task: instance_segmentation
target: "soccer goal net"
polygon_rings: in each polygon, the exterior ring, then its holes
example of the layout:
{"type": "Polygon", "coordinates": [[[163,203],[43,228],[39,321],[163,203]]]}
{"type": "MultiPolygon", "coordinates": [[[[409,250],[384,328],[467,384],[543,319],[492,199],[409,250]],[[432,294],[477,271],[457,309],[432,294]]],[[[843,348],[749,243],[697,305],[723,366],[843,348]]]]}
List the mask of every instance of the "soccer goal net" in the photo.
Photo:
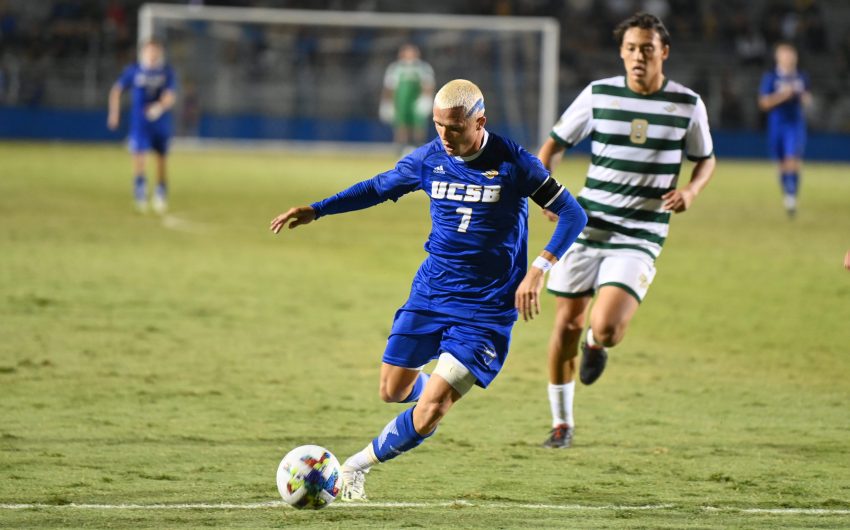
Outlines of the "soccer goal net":
{"type": "MultiPolygon", "coordinates": [[[[433,68],[436,87],[454,78],[466,78],[478,84],[485,95],[489,129],[507,135],[533,150],[544,139],[556,117],[559,23],[549,18],[434,15],[146,4],[140,10],[139,42],[154,38],[163,42],[179,80],[180,101],[176,119],[177,134],[188,137],[257,140],[290,140],[336,142],[391,142],[393,137],[392,128],[378,118],[386,68],[394,61],[401,46],[410,42],[421,50],[421,58],[433,68]]],[[[433,127],[427,127],[427,137],[434,137],[433,127]]]]}

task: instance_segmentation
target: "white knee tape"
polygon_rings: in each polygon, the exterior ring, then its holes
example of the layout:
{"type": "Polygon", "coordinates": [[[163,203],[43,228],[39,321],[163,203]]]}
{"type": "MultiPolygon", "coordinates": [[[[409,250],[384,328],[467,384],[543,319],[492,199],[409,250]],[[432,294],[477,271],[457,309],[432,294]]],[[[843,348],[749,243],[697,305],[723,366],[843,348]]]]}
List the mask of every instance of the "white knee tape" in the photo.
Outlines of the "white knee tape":
{"type": "Polygon", "coordinates": [[[439,375],[444,379],[461,395],[465,395],[472,387],[476,381],[475,376],[452,355],[446,352],[442,352],[433,373],[439,375]]]}

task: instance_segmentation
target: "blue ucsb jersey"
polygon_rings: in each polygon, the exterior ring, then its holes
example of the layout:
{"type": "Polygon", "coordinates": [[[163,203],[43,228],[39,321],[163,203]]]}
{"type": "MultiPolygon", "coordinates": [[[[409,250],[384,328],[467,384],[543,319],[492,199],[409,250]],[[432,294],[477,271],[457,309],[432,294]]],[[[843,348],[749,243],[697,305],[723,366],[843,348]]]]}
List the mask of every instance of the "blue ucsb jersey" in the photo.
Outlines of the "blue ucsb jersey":
{"type": "MultiPolygon", "coordinates": [[[[388,199],[395,200],[409,192],[422,189],[430,198],[432,229],[425,246],[428,256],[418,270],[413,282],[409,299],[403,308],[434,311],[467,319],[498,321],[514,321],[517,317],[514,301],[515,291],[525,274],[527,265],[528,206],[527,197],[531,196],[543,207],[563,194],[571,199],[568,192],[552,178],[539,160],[511,140],[485,132],[484,145],[475,156],[462,158],[447,154],[439,138],[419,148],[399,161],[396,167],[335,196],[313,204],[318,216],[368,207],[388,199]],[[355,207],[340,207],[343,199],[350,198],[353,190],[366,199],[355,207]]],[[[552,249],[558,257],[565,249],[552,249]]],[[[574,207],[580,216],[582,210],[576,203],[574,207]]]]}
{"type": "Polygon", "coordinates": [[[810,89],[809,77],[805,73],[799,72],[789,75],[784,75],[775,70],[765,73],[761,81],[759,94],[763,96],[775,93],[789,87],[795,91],[796,96],[773,108],[768,115],[768,128],[773,129],[784,127],[806,126],[802,100],[802,94],[810,89]]]}
{"type": "Polygon", "coordinates": [[[172,127],[171,111],[164,112],[156,121],[148,122],[145,116],[145,108],[160,99],[165,90],[176,90],[176,82],[174,73],[171,67],[167,64],[157,68],[145,68],[138,63],[126,67],[117,82],[122,90],[131,90],[131,104],[130,127],[133,132],[152,126],[169,135],[172,127]]]}

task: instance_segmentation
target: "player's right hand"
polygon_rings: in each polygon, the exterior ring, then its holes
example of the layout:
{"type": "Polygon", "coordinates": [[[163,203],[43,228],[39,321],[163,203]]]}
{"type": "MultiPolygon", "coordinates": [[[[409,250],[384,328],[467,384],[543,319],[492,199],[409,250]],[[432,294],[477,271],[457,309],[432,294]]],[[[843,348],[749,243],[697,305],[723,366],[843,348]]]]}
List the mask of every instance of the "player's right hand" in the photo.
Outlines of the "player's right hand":
{"type": "Polygon", "coordinates": [[[553,212],[549,210],[543,208],[542,212],[545,217],[552,222],[557,222],[559,218],[559,216],[553,212]]]}
{"type": "Polygon", "coordinates": [[[515,306],[523,320],[527,322],[531,320],[536,316],[540,314],[540,294],[542,290],[544,281],[544,274],[541,269],[531,266],[525,276],[517,288],[515,295],[515,306]]]}
{"type": "Polygon", "coordinates": [[[270,230],[277,235],[288,221],[292,220],[288,227],[292,229],[298,226],[307,224],[316,219],[316,211],[311,206],[303,206],[301,207],[294,207],[272,219],[270,226],[270,230]]]}
{"type": "Polygon", "coordinates": [[[119,122],[119,117],[120,116],[109,113],[107,121],[107,125],[110,130],[115,130],[118,128],[119,122]]]}

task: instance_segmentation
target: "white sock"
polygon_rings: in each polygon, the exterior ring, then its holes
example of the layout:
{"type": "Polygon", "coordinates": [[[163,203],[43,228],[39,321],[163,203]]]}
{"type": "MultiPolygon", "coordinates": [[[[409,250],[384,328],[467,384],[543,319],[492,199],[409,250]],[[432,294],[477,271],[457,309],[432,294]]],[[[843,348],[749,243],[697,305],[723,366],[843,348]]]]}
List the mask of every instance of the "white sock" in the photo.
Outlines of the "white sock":
{"type": "Polygon", "coordinates": [[[574,427],[573,407],[575,384],[575,380],[565,384],[548,384],[548,393],[553,420],[552,421],[553,427],[560,425],[566,424],[574,427]]]}
{"type": "Polygon", "coordinates": [[[379,462],[375,454],[371,441],[365,448],[347,459],[342,466],[346,471],[358,471],[369,472],[370,468],[379,462]]]}
{"type": "Polygon", "coordinates": [[[601,347],[600,346],[594,339],[592,331],[592,328],[589,327],[586,334],[586,341],[588,345],[588,346],[593,347],[601,347]]]}

